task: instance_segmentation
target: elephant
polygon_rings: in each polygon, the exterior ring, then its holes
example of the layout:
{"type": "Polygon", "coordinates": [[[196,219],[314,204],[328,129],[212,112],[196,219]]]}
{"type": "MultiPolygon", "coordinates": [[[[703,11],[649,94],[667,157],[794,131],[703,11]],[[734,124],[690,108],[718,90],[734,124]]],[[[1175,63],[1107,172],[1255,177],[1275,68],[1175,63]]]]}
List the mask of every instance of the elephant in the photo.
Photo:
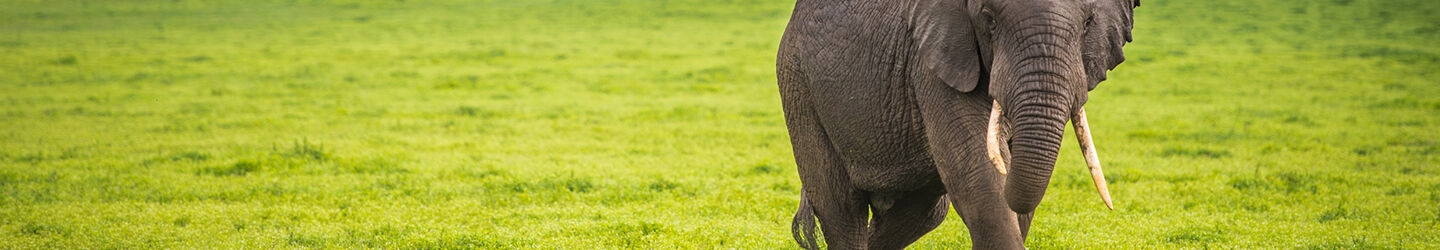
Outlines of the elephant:
{"type": "Polygon", "coordinates": [[[816,221],[827,245],[836,249],[893,249],[906,247],[940,225],[952,205],[965,224],[975,248],[1022,249],[1056,163],[1067,121],[1073,124],[1093,180],[1105,206],[1114,210],[1083,108],[1090,94],[1124,58],[1122,46],[1132,41],[1133,13],[1139,0],[798,0],[780,42],[776,60],[778,88],[801,184],[800,204],[792,223],[792,236],[802,248],[817,249],[816,221]]]}

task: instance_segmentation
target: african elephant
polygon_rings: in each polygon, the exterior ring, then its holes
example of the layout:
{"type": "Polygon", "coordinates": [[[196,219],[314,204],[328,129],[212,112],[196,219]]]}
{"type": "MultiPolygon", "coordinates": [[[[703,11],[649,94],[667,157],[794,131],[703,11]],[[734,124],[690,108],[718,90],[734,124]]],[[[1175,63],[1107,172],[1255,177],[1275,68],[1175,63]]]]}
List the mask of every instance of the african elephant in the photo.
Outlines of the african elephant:
{"type": "Polygon", "coordinates": [[[1042,199],[1055,164],[1067,121],[1073,120],[1084,156],[1104,204],[1113,209],[1082,109],[1091,91],[1124,59],[1121,46],[1132,40],[1133,12],[1139,0],[798,0],[777,52],[777,77],[786,121],[802,185],[801,201],[792,225],[793,237],[803,248],[818,248],[814,229],[817,219],[828,247],[840,249],[893,249],[906,247],[939,225],[952,204],[969,230],[975,248],[1022,249],[1035,211],[1042,199]]]}

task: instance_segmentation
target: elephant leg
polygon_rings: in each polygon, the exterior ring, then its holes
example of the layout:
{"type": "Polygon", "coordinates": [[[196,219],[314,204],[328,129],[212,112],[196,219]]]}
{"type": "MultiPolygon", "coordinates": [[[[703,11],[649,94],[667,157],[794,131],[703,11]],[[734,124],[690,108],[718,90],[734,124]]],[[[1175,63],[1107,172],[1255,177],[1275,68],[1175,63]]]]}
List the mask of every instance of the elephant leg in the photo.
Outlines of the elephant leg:
{"type": "Polygon", "coordinates": [[[1021,233],[1022,239],[1027,239],[1029,230],[1035,214],[1032,210],[1030,213],[1022,214],[1018,214],[1017,216],[1021,233]]]}
{"type": "Polygon", "coordinates": [[[861,249],[865,245],[868,211],[868,193],[853,187],[843,164],[837,153],[830,149],[828,140],[811,136],[792,136],[802,182],[802,196],[809,204],[819,222],[824,239],[830,249],[861,249]]]}
{"type": "Polygon", "coordinates": [[[897,199],[894,204],[884,211],[878,211],[874,213],[870,226],[869,249],[903,249],[940,225],[943,221],[949,209],[948,200],[942,199],[945,195],[943,187],[936,187],[907,193],[897,199]]]}
{"type": "Polygon", "coordinates": [[[823,235],[824,240],[830,249],[863,249],[866,244],[868,206],[861,191],[851,188],[831,190],[821,190],[818,196],[827,198],[814,200],[816,213],[823,235]]]}
{"type": "Polygon", "coordinates": [[[964,131],[955,131],[947,133],[937,131],[938,135],[932,135],[932,153],[937,158],[936,163],[953,205],[970,231],[972,243],[976,248],[993,249],[1023,249],[1023,236],[1018,226],[1018,218],[1005,201],[1003,189],[1006,177],[998,173],[988,160],[984,149],[985,145],[983,131],[988,118],[975,117],[956,119],[971,124],[980,124],[964,131]],[[945,143],[947,142],[968,142],[966,143],[945,143]]]}
{"type": "MultiPolygon", "coordinates": [[[[830,249],[860,249],[865,246],[868,214],[868,193],[858,189],[852,184],[843,159],[832,143],[818,119],[807,85],[808,81],[797,70],[796,59],[782,54],[777,63],[777,74],[785,118],[802,185],[802,202],[807,202],[819,223],[826,243],[830,249]]],[[[802,219],[796,219],[802,222],[795,227],[802,230],[794,232],[798,235],[806,234],[801,226],[805,226],[802,219]]],[[[782,47],[788,46],[794,41],[782,38],[782,47]]],[[[797,237],[797,241],[808,241],[803,237],[797,237]]],[[[808,247],[808,242],[801,242],[802,247],[808,247]]],[[[796,216],[804,216],[801,211],[796,216]]]]}
{"type": "Polygon", "coordinates": [[[953,206],[968,228],[974,248],[991,249],[1023,249],[1023,237],[1017,225],[1017,216],[1009,207],[1003,195],[1005,179],[988,160],[986,152],[985,134],[988,124],[988,115],[991,101],[985,91],[963,93],[937,82],[921,83],[917,88],[917,99],[921,108],[932,155],[953,206]]]}
{"type": "Polygon", "coordinates": [[[830,249],[861,249],[865,245],[868,211],[868,193],[856,188],[851,184],[843,162],[819,129],[812,131],[796,131],[792,126],[792,144],[794,145],[798,168],[801,176],[803,197],[809,204],[819,222],[824,239],[830,249]]]}

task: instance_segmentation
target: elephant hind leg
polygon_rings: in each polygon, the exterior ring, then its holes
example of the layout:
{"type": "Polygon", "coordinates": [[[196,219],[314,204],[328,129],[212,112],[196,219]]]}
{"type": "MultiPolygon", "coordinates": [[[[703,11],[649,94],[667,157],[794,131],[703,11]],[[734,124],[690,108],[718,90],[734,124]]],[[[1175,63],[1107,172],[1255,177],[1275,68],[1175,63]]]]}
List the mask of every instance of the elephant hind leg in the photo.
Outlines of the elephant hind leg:
{"type": "MultiPolygon", "coordinates": [[[[810,213],[817,219],[825,242],[830,249],[861,249],[865,247],[868,213],[868,193],[856,188],[850,180],[844,161],[819,121],[808,91],[805,87],[809,82],[797,70],[796,59],[782,55],[778,62],[777,72],[785,117],[802,185],[802,201],[794,224],[803,234],[805,229],[814,230],[806,226],[811,223],[805,214],[810,213]]],[[[814,247],[801,240],[801,247],[814,247]]]]}
{"type": "Polygon", "coordinates": [[[868,249],[903,249],[940,225],[949,210],[948,201],[943,199],[945,192],[943,187],[934,187],[906,193],[896,199],[892,205],[882,211],[876,211],[871,221],[868,249]]]}
{"type": "Polygon", "coordinates": [[[828,248],[833,249],[864,249],[866,245],[867,233],[868,205],[864,197],[864,193],[856,189],[847,190],[826,190],[832,192],[821,192],[822,196],[829,196],[822,201],[817,202],[814,210],[819,221],[823,236],[828,248]]]}
{"type": "MultiPolygon", "coordinates": [[[[867,223],[869,215],[869,193],[854,187],[844,172],[845,168],[833,151],[817,150],[797,157],[802,173],[802,199],[810,206],[822,232],[824,241],[829,249],[864,249],[866,245],[867,223]]],[[[797,215],[805,212],[801,211],[797,215]]]]}

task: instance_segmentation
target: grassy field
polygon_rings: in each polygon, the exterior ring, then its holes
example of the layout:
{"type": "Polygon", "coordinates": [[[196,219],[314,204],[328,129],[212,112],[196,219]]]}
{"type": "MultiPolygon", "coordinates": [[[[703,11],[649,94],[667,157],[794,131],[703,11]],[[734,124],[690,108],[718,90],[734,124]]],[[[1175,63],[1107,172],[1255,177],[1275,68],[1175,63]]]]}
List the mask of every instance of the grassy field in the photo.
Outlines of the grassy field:
{"type": "MultiPolygon", "coordinates": [[[[20,1],[0,9],[0,248],[233,248],[309,247],[450,248],[793,248],[789,230],[799,188],[774,80],[774,53],[794,2],[749,0],[359,1],[20,1]]],[[[1114,212],[1099,204],[1074,141],[1067,138],[1058,168],[1027,244],[1039,248],[1436,248],[1440,246],[1440,65],[1440,0],[1151,1],[1137,9],[1135,42],[1127,47],[1127,60],[1093,93],[1087,108],[1116,203],[1114,212]]],[[[970,244],[963,225],[953,213],[949,221],[916,244],[915,249],[964,248],[970,244]]]]}

